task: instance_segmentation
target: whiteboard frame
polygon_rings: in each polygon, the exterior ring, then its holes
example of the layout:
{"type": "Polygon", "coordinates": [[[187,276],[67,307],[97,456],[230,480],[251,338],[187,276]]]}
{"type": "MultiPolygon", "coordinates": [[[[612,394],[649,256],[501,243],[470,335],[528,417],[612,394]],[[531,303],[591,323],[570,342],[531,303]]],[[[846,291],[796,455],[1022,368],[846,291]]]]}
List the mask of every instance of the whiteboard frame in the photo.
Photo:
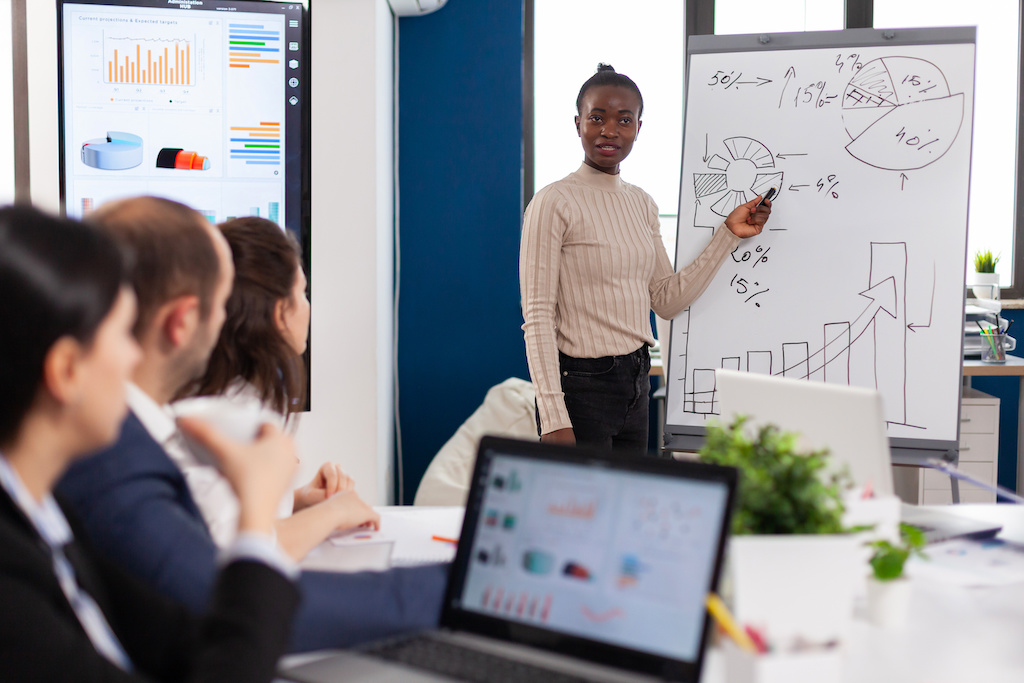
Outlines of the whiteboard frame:
{"type": "MultiPolygon", "coordinates": [[[[687,44],[686,84],[684,88],[683,151],[680,158],[681,174],[685,160],[686,120],[686,100],[690,78],[691,56],[697,54],[772,51],[781,50],[880,47],[893,45],[902,46],[976,43],[976,27],[943,27],[942,28],[880,29],[863,28],[821,32],[690,36],[687,44]]],[[[957,440],[918,439],[889,437],[892,463],[898,465],[923,466],[928,459],[937,458],[956,464],[959,456],[960,406],[958,402],[957,411],[957,440]]],[[[669,424],[667,410],[664,428],[664,449],[668,451],[697,451],[704,445],[706,429],[701,426],[669,424]]],[[[663,354],[668,361],[665,366],[666,406],[671,388],[671,352],[663,354]]],[[[974,98],[972,97],[971,149],[973,150],[973,119],[974,98]]],[[[961,327],[961,359],[963,355],[963,331],[961,327]]],[[[682,215],[682,205],[677,208],[677,214],[682,215]]],[[[967,246],[965,241],[965,273],[967,246]]],[[[962,292],[966,304],[966,288],[962,292]]],[[[973,151],[969,157],[973,164],[973,151]]],[[[677,224],[677,241],[680,228],[677,224]]]]}

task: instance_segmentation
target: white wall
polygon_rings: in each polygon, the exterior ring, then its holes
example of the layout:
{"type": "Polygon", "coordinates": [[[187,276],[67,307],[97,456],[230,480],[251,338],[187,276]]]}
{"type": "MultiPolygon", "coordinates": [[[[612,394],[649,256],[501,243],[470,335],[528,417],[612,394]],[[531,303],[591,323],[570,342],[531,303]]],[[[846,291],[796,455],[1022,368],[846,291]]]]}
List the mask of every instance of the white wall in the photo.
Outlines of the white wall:
{"type": "Polygon", "coordinates": [[[30,167],[31,196],[34,204],[40,208],[52,211],[59,211],[59,154],[57,96],[57,53],[56,34],[57,28],[56,3],[26,0],[26,9],[28,60],[30,167]]]}
{"type": "MultiPolygon", "coordinates": [[[[393,18],[385,0],[317,0],[312,6],[312,305],[312,412],[302,417],[298,437],[302,465],[298,477],[308,480],[324,460],[338,461],[357,482],[357,490],[369,503],[382,504],[391,501],[392,457],[392,409],[391,328],[393,204],[393,18]]],[[[55,212],[59,207],[56,18],[55,2],[27,1],[32,200],[38,206],[55,212]]]]}
{"type": "Polygon", "coordinates": [[[392,455],[392,409],[391,328],[393,204],[393,18],[386,0],[316,0],[312,7],[312,136],[313,144],[312,167],[312,412],[302,418],[298,437],[303,464],[300,474],[308,478],[324,460],[338,461],[357,482],[357,491],[370,503],[383,504],[391,501],[392,455]]]}
{"type": "MultiPolygon", "coordinates": [[[[0,51],[0,204],[8,204],[14,201],[14,162],[13,137],[14,123],[13,92],[13,52],[9,49],[0,51]]],[[[10,36],[12,25],[12,0],[0,0],[0,35],[10,36]]]]}

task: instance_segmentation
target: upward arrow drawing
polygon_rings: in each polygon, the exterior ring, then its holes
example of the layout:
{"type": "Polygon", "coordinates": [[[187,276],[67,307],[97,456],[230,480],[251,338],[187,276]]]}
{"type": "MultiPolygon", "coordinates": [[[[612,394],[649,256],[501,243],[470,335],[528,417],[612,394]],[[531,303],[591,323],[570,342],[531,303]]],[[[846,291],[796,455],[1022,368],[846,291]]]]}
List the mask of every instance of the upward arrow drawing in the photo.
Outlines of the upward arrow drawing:
{"type": "MultiPolygon", "coordinates": [[[[865,332],[881,310],[895,319],[897,309],[896,284],[895,277],[891,276],[857,294],[870,300],[858,317],[850,323],[850,333],[849,342],[841,348],[834,349],[830,352],[833,357],[851,348],[865,332]]],[[[808,356],[805,362],[814,364],[804,379],[823,368],[826,363],[826,348],[839,341],[838,339],[828,343],[808,356]]],[[[773,374],[778,375],[784,375],[797,366],[791,366],[773,374]]]]}

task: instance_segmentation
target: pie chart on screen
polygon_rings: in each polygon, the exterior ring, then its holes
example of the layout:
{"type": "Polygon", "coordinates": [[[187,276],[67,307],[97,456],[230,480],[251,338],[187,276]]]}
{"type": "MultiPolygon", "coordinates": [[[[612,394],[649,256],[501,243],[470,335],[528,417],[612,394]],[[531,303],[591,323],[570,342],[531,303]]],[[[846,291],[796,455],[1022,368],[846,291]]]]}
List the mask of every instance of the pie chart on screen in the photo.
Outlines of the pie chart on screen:
{"type": "Polygon", "coordinates": [[[845,127],[851,139],[845,148],[853,157],[873,167],[889,170],[910,170],[922,168],[938,160],[949,150],[956,138],[963,122],[964,93],[951,93],[943,72],[933,63],[922,59],[896,56],[880,58],[866,63],[849,82],[843,96],[842,112],[845,127]]]}

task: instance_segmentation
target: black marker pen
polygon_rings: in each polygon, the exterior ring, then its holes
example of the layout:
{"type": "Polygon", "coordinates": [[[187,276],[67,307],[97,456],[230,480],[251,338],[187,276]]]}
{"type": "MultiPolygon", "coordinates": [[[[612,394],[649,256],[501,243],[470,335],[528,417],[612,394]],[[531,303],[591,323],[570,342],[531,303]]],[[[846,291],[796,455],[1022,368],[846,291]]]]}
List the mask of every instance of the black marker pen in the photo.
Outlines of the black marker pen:
{"type": "Polygon", "coordinates": [[[764,204],[765,200],[771,200],[774,195],[775,195],[776,191],[776,187],[770,187],[768,191],[764,195],[762,199],[757,206],[759,207],[764,204]]]}

